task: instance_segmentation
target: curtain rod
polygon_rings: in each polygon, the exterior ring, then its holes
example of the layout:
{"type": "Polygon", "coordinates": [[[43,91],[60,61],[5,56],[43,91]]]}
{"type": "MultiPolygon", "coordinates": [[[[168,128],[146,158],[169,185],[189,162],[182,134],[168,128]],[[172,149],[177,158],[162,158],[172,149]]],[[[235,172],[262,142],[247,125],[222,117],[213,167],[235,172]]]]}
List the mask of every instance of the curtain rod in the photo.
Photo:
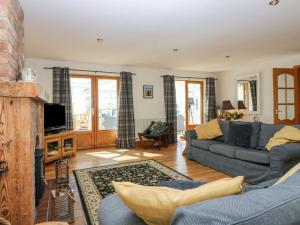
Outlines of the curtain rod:
{"type": "MultiPolygon", "coordinates": [[[[198,79],[203,80],[207,78],[205,77],[206,78],[194,77],[187,77],[179,76],[175,76],[173,77],[178,78],[191,79],[198,79]]],[[[166,76],[164,75],[160,76],[162,77],[166,76]]],[[[216,77],[215,80],[218,80],[216,77]]]]}
{"type": "MultiPolygon", "coordinates": [[[[85,72],[87,72],[96,73],[94,74],[99,73],[105,73],[116,74],[120,74],[120,72],[104,71],[97,70],[93,70],[77,69],[73,69],[69,68],[70,71],[85,72]]],[[[56,67],[44,67],[44,69],[49,69],[49,70],[51,69],[52,70],[56,67]]],[[[132,73],[132,75],[137,75],[134,73],[132,73]]]]}

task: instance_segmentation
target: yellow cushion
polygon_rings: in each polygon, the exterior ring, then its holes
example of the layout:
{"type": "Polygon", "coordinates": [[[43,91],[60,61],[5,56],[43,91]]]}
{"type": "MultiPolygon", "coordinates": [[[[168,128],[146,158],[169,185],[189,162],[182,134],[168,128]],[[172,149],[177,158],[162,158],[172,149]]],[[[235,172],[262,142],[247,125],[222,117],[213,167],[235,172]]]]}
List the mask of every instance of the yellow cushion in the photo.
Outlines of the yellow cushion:
{"type": "Polygon", "coordinates": [[[300,170],[300,163],[299,163],[292,168],[283,176],[276,182],[273,186],[277,185],[283,182],[298,171],[300,170]]]}
{"type": "Polygon", "coordinates": [[[229,178],[220,180],[203,185],[197,188],[186,190],[181,190],[165,187],[142,186],[128,182],[112,182],[116,192],[126,205],[136,213],[147,225],[170,225],[173,216],[177,207],[191,205],[198,202],[230,195],[241,193],[242,188],[241,187],[244,177],[237,177],[235,178],[229,178]]]}
{"type": "Polygon", "coordinates": [[[292,126],[286,126],[282,128],[282,129],[275,133],[273,137],[271,138],[266,146],[266,147],[269,151],[275,146],[284,144],[292,142],[300,142],[300,130],[292,126]]]}
{"type": "Polygon", "coordinates": [[[219,123],[217,119],[215,119],[208,122],[208,123],[197,126],[195,129],[198,139],[203,139],[201,140],[208,139],[213,139],[223,135],[223,134],[220,127],[219,123]]]}

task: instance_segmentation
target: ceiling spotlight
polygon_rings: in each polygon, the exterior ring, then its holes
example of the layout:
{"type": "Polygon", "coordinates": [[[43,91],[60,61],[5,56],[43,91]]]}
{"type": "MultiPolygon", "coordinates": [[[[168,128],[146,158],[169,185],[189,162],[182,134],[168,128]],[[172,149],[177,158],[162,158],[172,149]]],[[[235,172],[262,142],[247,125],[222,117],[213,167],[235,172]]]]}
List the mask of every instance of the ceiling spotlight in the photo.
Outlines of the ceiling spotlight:
{"type": "Polygon", "coordinates": [[[101,38],[97,38],[97,42],[100,43],[104,41],[105,40],[101,38]]]}
{"type": "Polygon", "coordinates": [[[273,0],[269,2],[269,5],[274,6],[276,6],[279,2],[279,0],[273,0]]]}
{"type": "Polygon", "coordinates": [[[179,50],[176,48],[174,48],[173,51],[176,52],[179,50]]]}

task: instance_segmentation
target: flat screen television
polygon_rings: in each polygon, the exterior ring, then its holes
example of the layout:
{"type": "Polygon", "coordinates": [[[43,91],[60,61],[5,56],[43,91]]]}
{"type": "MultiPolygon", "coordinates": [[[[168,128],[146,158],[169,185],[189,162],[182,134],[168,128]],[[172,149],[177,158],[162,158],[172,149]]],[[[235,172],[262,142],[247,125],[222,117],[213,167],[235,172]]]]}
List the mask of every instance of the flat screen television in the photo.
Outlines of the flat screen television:
{"type": "Polygon", "coordinates": [[[61,104],[50,103],[46,103],[45,105],[44,103],[44,129],[46,134],[52,133],[56,133],[64,130],[66,126],[65,113],[65,106],[61,104]]]}

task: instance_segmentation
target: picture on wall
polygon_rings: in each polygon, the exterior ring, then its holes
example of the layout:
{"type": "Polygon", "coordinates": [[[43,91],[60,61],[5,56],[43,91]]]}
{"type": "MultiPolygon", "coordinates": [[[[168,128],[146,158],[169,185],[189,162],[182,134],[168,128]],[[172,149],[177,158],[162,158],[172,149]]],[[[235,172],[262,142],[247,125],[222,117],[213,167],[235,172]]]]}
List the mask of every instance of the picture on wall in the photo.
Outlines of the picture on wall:
{"type": "Polygon", "coordinates": [[[143,88],[143,97],[146,99],[153,99],[153,85],[144,85],[143,88]]]}

